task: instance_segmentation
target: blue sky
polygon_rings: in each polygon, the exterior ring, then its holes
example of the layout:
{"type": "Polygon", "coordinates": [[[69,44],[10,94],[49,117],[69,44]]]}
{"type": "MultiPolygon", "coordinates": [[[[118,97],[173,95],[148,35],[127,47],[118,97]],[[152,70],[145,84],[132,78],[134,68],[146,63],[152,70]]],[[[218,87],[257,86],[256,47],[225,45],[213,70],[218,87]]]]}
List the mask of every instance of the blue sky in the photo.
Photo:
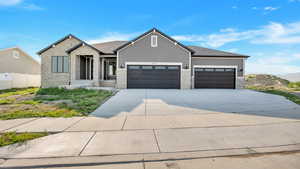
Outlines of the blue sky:
{"type": "Polygon", "coordinates": [[[1,22],[0,31],[0,48],[19,46],[38,60],[37,51],[68,34],[71,33],[78,37],[91,43],[113,40],[129,40],[154,27],[158,29],[187,45],[196,45],[244,54],[252,56],[246,63],[246,73],[265,73],[280,74],[300,72],[300,0],[221,0],[170,1],[155,0],[149,1],[133,0],[129,1],[87,0],[0,0],[0,18],[1,22]]]}

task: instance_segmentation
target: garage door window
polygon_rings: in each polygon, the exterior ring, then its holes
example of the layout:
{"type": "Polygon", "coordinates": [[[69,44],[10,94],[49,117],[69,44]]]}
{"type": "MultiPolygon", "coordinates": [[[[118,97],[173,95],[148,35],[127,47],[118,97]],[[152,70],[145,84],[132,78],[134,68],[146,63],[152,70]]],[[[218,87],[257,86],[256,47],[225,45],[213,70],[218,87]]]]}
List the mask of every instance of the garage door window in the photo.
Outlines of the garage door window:
{"type": "Polygon", "coordinates": [[[142,69],[147,70],[151,70],[152,68],[152,66],[142,66],[142,69]]]}
{"type": "Polygon", "coordinates": [[[140,66],[128,66],[128,69],[135,70],[141,69],[140,68],[140,66]]]}
{"type": "Polygon", "coordinates": [[[164,66],[155,66],[155,69],[158,70],[165,70],[167,68],[164,66]]]}
{"type": "Polygon", "coordinates": [[[215,70],[213,69],[205,69],[206,72],[213,72],[215,70]]]}
{"type": "Polygon", "coordinates": [[[234,72],[235,69],[225,69],[226,72],[234,72]]]}
{"type": "Polygon", "coordinates": [[[222,69],[215,69],[216,72],[224,72],[226,70],[222,69]]]}

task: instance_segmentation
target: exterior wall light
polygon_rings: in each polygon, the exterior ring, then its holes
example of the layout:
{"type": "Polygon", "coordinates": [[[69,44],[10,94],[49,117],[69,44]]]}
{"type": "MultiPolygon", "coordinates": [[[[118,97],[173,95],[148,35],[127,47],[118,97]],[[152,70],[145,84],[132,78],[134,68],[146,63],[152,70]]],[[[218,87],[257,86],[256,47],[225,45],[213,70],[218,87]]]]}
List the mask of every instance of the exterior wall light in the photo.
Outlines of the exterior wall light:
{"type": "Polygon", "coordinates": [[[240,72],[243,72],[243,69],[241,67],[240,72]]]}
{"type": "Polygon", "coordinates": [[[189,65],[187,63],[184,67],[184,69],[189,69],[189,65]]]}
{"type": "Polygon", "coordinates": [[[122,64],[121,63],[120,68],[125,68],[125,66],[126,65],[122,64]]]}

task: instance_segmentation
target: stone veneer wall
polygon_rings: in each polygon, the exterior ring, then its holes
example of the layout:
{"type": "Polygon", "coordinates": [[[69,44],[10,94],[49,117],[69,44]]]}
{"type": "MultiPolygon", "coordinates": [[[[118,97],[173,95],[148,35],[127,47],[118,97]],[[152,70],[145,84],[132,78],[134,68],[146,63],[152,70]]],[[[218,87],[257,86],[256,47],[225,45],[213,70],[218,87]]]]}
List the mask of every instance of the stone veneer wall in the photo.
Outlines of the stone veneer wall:
{"type": "Polygon", "coordinates": [[[65,51],[79,44],[81,42],[76,39],[72,38],[69,38],[51,48],[41,54],[41,87],[45,88],[48,87],[56,87],[62,85],[68,85],[70,81],[70,74],[71,60],[69,57],[69,72],[67,73],[52,73],[52,65],[51,60],[52,56],[68,56],[67,52],[65,51]]]}

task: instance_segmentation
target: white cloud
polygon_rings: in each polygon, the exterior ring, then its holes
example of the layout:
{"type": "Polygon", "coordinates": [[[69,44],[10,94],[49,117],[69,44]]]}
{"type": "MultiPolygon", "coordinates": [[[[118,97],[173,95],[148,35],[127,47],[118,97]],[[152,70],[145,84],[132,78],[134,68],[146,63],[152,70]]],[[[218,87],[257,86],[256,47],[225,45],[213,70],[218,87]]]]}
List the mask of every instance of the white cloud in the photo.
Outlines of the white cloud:
{"type": "Polygon", "coordinates": [[[121,40],[130,40],[134,38],[140,34],[141,33],[130,33],[126,34],[126,33],[113,32],[110,32],[106,33],[102,36],[98,38],[89,40],[87,40],[87,42],[92,44],[94,43],[98,43],[110,41],[121,40]]]}
{"type": "Polygon", "coordinates": [[[20,8],[20,9],[31,10],[31,11],[36,10],[43,10],[45,9],[37,5],[32,3],[28,4],[24,3],[25,0],[0,0],[0,6],[16,6],[20,8]]]}
{"type": "Polygon", "coordinates": [[[272,64],[262,63],[250,62],[246,62],[246,72],[247,74],[258,73],[277,74],[286,74],[291,73],[300,72],[300,66],[291,65],[285,64],[272,64]]]}
{"type": "Polygon", "coordinates": [[[12,6],[20,4],[20,3],[24,1],[22,0],[0,0],[0,6],[12,6]]]}
{"type": "Polygon", "coordinates": [[[206,35],[195,35],[197,34],[189,35],[177,35],[173,36],[176,40],[183,41],[192,42],[198,44],[200,44],[211,47],[219,47],[229,43],[238,41],[247,40],[251,43],[256,44],[296,44],[300,43],[300,22],[296,22],[287,24],[278,23],[274,22],[270,22],[269,24],[261,27],[257,29],[241,31],[231,28],[221,29],[219,32],[206,35]]]}
{"type": "MultiPolygon", "coordinates": [[[[259,59],[254,60],[250,60],[246,62],[246,69],[247,73],[259,73],[278,74],[284,74],[291,73],[300,72],[300,66],[296,65],[293,65],[294,62],[296,62],[300,61],[300,53],[290,53],[287,51],[283,51],[281,52],[276,52],[272,54],[268,54],[262,53],[262,55],[260,55],[259,59]],[[271,57],[262,57],[264,56],[273,56],[271,57]]],[[[255,55],[253,55],[254,57],[255,59],[255,55]]]]}
{"type": "Polygon", "coordinates": [[[267,6],[263,8],[265,9],[263,10],[268,11],[274,11],[280,8],[278,7],[267,6]]]}
{"type": "Polygon", "coordinates": [[[43,10],[45,9],[41,7],[34,4],[27,4],[29,5],[25,5],[23,8],[27,10],[43,10]]]}
{"type": "Polygon", "coordinates": [[[232,48],[227,50],[226,51],[234,53],[237,53],[238,51],[238,49],[236,48],[232,48]]]}
{"type": "Polygon", "coordinates": [[[289,2],[300,2],[300,0],[289,0],[289,2]]]}

